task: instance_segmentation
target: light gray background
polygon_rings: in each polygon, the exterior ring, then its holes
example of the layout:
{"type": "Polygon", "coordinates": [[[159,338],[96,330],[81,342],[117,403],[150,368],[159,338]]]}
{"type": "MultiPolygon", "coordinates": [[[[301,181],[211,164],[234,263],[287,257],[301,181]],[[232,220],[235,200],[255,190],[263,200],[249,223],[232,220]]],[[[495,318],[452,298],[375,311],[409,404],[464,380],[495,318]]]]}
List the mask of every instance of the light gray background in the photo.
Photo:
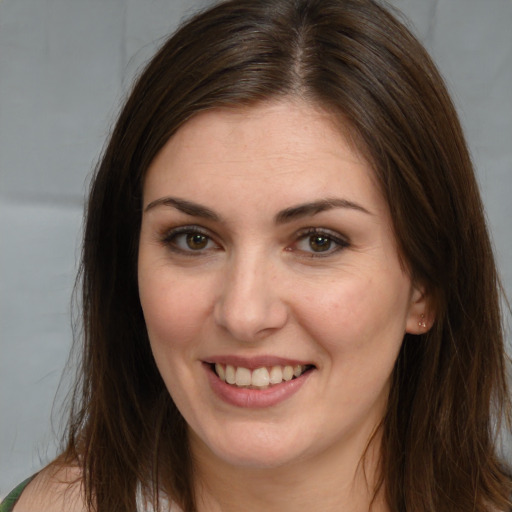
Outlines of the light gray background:
{"type": "MultiPolygon", "coordinates": [[[[79,249],[83,201],[89,177],[123,97],[136,71],[182,18],[209,2],[205,0],[0,0],[0,419],[0,496],[6,494],[14,485],[37,470],[55,454],[50,418],[52,404],[71,342],[70,299],[79,249]]],[[[413,22],[415,32],[426,45],[445,76],[461,116],[476,165],[504,283],[510,298],[512,294],[512,51],[512,0],[393,0],[413,22]]]]}

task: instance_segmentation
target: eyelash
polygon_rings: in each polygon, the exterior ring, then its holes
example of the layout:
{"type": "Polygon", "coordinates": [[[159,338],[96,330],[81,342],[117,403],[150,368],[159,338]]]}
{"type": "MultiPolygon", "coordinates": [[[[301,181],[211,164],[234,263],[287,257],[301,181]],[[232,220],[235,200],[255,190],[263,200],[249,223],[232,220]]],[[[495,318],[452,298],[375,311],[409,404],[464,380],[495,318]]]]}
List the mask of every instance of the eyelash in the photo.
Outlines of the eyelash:
{"type": "Polygon", "coordinates": [[[332,248],[330,246],[327,250],[315,252],[316,251],[308,252],[304,251],[308,258],[317,258],[328,257],[346,248],[350,245],[347,239],[332,231],[321,228],[311,227],[299,231],[297,235],[297,241],[292,245],[296,245],[300,242],[309,239],[311,244],[311,238],[316,237],[325,239],[330,243],[334,243],[336,247],[332,248]]]}
{"type": "MultiPolygon", "coordinates": [[[[307,254],[306,258],[323,258],[328,257],[339,251],[349,247],[350,243],[346,239],[331,231],[321,228],[311,227],[299,231],[296,236],[296,241],[286,249],[291,252],[300,251],[304,254],[307,254]],[[329,242],[329,247],[324,251],[303,251],[295,248],[299,243],[313,237],[322,238],[329,242]],[[334,248],[331,247],[331,243],[335,244],[334,248]]],[[[168,231],[162,238],[162,243],[174,252],[187,256],[195,257],[204,255],[204,252],[213,249],[206,247],[195,250],[191,248],[187,249],[181,248],[177,245],[176,240],[181,236],[191,236],[198,235],[205,237],[207,246],[211,242],[218,246],[211,236],[208,232],[196,226],[181,226],[168,231]]]]}
{"type": "Polygon", "coordinates": [[[168,231],[162,238],[162,243],[174,252],[188,256],[194,257],[204,255],[204,251],[210,249],[202,249],[196,250],[189,248],[189,250],[178,247],[176,243],[177,238],[181,236],[192,235],[199,235],[204,237],[207,239],[207,243],[212,242],[216,244],[208,232],[195,226],[181,226],[168,231]]]}

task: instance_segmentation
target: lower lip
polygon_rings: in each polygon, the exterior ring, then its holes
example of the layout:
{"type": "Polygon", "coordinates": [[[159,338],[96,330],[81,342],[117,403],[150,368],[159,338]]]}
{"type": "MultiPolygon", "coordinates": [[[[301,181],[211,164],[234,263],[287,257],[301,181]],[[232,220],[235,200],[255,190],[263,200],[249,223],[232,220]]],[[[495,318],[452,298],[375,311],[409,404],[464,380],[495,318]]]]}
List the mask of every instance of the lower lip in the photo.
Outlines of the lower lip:
{"type": "Polygon", "coordinates": [[[283,402],[298,392],[309,377],[313,370],[309,370],[297,378],[274,385],[268,388],[259,390],[255,389],[241,388],[228,384],[220,379],[209,364],[204,364],[211,388],[217,396],[225,402],[231,405],[244,408],[265,408],[275,406],[283,402]]]}

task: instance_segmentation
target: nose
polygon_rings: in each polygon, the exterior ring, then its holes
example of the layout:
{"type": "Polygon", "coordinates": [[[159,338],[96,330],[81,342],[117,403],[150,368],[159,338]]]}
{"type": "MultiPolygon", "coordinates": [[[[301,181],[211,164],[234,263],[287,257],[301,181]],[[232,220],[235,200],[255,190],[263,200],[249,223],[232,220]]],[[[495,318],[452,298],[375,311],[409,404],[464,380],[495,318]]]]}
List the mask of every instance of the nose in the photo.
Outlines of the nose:
{"type": "Polygon", "coordinates": [[[283,327],[286,323],[288,318],[288,306],[280,291],[282,281],[278,271],[272,263],[265,259],[247,258],[239,258],[239,260],[231,263],[230,267],[223,276],[224,280],[214,308],[214,315],[217,325],[229,332],[231,336],[240,341],[249,342],[257,341],[266,337],[283,327]]]}

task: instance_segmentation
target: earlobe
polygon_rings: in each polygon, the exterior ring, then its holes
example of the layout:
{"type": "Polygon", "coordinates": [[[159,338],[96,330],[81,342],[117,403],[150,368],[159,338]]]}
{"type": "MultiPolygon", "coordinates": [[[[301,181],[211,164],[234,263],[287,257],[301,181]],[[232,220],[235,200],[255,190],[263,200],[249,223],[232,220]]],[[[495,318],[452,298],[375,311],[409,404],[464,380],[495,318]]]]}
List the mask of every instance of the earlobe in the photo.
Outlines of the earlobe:
{"type": "Polygon", "coordinates": [[[406,332],[410,334],[415,334],[417,335],[424,334],[430,330],[434,322],[435,316],[429,294],[426,292],[424,287],[414,287],[412,294],[406,326],[406,332]]]}

